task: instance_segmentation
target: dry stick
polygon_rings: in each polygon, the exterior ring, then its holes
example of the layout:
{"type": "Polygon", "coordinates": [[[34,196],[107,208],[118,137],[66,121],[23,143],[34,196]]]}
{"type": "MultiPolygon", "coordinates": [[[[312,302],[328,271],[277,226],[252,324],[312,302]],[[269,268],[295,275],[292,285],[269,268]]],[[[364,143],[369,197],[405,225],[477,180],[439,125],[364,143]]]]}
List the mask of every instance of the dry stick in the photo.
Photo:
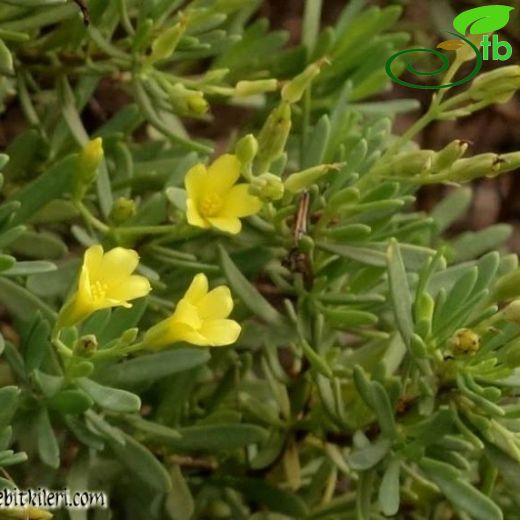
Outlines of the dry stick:
{"type": "Polygon", "coordinates": [[[86,5],[85,0],[73,0],[76,5],[78,6],[81,11],[83,18],[84,23],[87,27],[90,23],[90,17],[87,4],[86,5]]]}

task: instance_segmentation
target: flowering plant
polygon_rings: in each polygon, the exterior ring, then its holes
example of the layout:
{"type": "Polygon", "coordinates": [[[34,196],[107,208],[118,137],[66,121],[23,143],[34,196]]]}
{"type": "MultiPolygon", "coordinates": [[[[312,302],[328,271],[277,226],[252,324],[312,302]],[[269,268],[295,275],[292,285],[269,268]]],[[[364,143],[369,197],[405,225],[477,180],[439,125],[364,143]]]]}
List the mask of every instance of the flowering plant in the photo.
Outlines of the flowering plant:
{"type": "MultiPolygon", "coordinates": [[[[412,518],[514,518],[520,486],[520,271],[517,257],[502,246],[512,229],[500,224],[475,233],[445,234],[471,203],[471,180],[510,173],[520,167],[520,152],[469,154],[469,143],[456,139],[438,150],[420,149],[412,139],[432,122],[457,119],[511,99],[520,87],[520,66],[512,65],[483,73],[460,93],[445,89],[433,95],[429,107],[402,136],[392,133],[394,116],[418,109],[416,100],[374,100],[390,86],[383,65],[410,37],[392,29],[401,15],[401,7],[366,7],[364,0],[351,0],[334,26],[320,29],[321,0],[306,0],[301,44],[288,46],[284,32],[272,31],[256,15],[261,2],[254,0],[133,1],[9,0],[0,4],[0,102],[6,117],[14,109],[23,120],[1,157],[3,198],[0,208],[0,303],[3,309],[0,348],[0,487],[102,490],[109,498],[109,510],[95,510],[93,518],[166,519],[230,518],[240,520],[412,518]],[[450,192],[428,215],[416,208],[416,194],[423,184],[449,184],[450,192]],[[237,110],[243,115],[243,125],[229,124],[225,115],[237,110]]],[[[87,518],[85,511],[33,508],[0,510],[0,518],[87,518]]],[[[454,78],[465,59],[460,58],[448,73],[454,78]]]]}

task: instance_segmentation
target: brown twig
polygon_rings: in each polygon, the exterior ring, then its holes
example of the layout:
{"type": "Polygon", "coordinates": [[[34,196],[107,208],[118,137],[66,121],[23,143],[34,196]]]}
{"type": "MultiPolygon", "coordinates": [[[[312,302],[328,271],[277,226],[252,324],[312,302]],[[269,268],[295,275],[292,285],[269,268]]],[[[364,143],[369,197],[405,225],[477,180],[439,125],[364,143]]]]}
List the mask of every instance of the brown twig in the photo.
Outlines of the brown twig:
{"type": "Polygon", "coordinates": [[[88,26],[90,23],[90,17],[88,7],[84,0],[73,0],[74,2],[79,8],[82,14],[83,20],[85,25],[88,26]]]}

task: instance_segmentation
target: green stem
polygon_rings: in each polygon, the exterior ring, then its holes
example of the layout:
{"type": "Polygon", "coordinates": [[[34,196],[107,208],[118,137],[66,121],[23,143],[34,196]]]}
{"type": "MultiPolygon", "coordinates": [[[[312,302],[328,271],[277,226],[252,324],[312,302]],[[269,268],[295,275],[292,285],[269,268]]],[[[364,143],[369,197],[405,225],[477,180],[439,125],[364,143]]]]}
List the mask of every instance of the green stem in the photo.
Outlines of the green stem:
{"type": "Polygon", "coordinates": [[[105,224],[95,217],[82,201],[75,201],[75,205],[78,210],[81,214],[87,223],[94,227],[96,229],[106,234],[110,232],[110,227],[105,224]]]}

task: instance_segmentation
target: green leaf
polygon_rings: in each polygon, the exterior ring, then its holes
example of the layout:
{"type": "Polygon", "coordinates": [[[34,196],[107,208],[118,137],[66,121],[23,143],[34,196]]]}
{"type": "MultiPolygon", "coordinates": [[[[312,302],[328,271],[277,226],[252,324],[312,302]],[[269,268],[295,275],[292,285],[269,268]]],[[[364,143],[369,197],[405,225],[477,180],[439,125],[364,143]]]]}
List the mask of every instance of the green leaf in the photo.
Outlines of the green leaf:
{"type": "Polygon", "coordinates": [[[54,433],[47,410],[42,408],[38,417],[36,431],[38,447],[38,451],[41,461],[48,466],[55,469],[59,468],[60,462],[60,455],[58,442],[54,433]]]}
{"type": "Polygon", "coordinates": [[[56,315],[51,308],[37,297],[25,289],[14,282],[0,276],[0,302],[13,314],[22,320],[26,320],[28,315],[41,311],[42,316],[54,323],[56,315]]]}
{"type": "Polygon", "coordinates": [[[391,298],[398,328],[405,344],[409,346],[413,332],[412,311],[412,301],[404,264],[396,240],[391,240],[387,255],[389,281],[391,298]]]}
{"type": "Polygon", "coordinates": [[[18,406],[18,400],[20,393],[20,389],[14,386],[6,386],[0,389],[0,431],[2,431],[9,426],[18,406]]]}
{"type": "Polygon", "coordinates": [[[507,224],[497,224],[477,232],[470,232],[464,233],[451,243],[454,255],[454,261],[458,262],[462,262],[476,258],[489,251],[498,248],[506,242],[510,237],[513,231],[512,226],[507,224]]]}
{"type": "Polygon", "coordinates": [[[257,426],[248,424],[210,424],[202,426],[195,426],[183,428],[179,430],[181,439],[167,438],[162,439],[165,445],[177,450],[188,451],[201,451],[208,452],[215,451],[232,450],[264,442],[268,436],[266,430],[257,426]]]}
{"type": "Polygon", "coordinates": [[[151,354],[117,364],[100,371],[100,378],[115,385],[126,386],[151,382],[207,363],[211,357],[208,351],[190,348],[177,348],[171,350],[154,354],[151,354]]]}
{"type": "Polygon", "coordinates": [[[433,459],[423,458],[418,461],[419,465],[428,477],[440,488],[442,492],[454,506],[466,512],[476,520],[503,520],[502,510],[490,499],[460,477],[458,472],[451,466],[445,463],[433,459]]]}
{"type": "Polygon", "coordinates": [[[511,12],[514,8],[509,6],[501,5],[489,5],[474,8],[465,11],[460,14],[454,19],[453,24],[455,30],[464,35],[469,29],[469,34],[482,34],[494,32],[503,28],[508,24],[511,12]]]}
{"type": "Polygon", "coordinates": [[[124,434],[125,444],[123,445],[111,441],[111,448],[114,453],[122,465],[128,469],[134,476],[146,486],[163,493],[168,493],[171,489],[172,483],[168,474],[165,468],[147,448],[128,435],[124,434]]]}
{"type": "Polygon", "coordinates": [[[304,158],[302,166],[302,169],[306,169],[323,163],[329,140],[330,134],[330,121],[328,115],[323,115],[319,120],[309,137],[307,147],[304,151],[304,158]]]}
{"type": "Polygon", "coordinates": [[[463,216],[471,204],[472,196],[472,190],[468,187],[464,187],[452,191],[435,207],[431,214],[435,221],[439,232],[442,232],[446,230],[456,221],[463,216]]]}
{"type": "Polygon", "coordinates": [[[225,486],[229,486],[238,490],[251,500],[261,506],[267,507],[270,510],[288,515],[292,518],[307,518],[308,511],[305,502],[296,494],[285,491],[263,479],[245,478],[224,477],[217,479],[225,486]]]}
{"type": "Polygon", "coordinates": [[[77,415],[82,413],[89,409],[93,405],[93,400],[83,392],[78,390],[71,389],[69,390],[65,390],[55,395],[49,402],[49,406],[63,414],[77,415]]]}
{"type": "Polygon", "coordinates": [[[194,512],[195,504],[189,487],[185,479],[182,474],[181,468],[177,465],[172,465],[170,469],[171,484],[171,489],[166,500],[166,508],[174,520],[190,520],[194,512]]]}
{"type": "Polygon", "coordinates": [[[233,262],[223,246],[219,244],[218,249],[219,249],[221,265],[225,275],[233,291],[252,312],[267,322],[272,323],[280,320],[281,316],[247,279],[243,275],[233,262]]]}
{"type": "Polygon", "coordinates": [[[24,342],[24,356],[26,368],[29,373],[36,369],[39,369],[45,357],[50,351],[49,337],[50,331],[50,326],[47,320],[42,319],[40,314],[38,313],[29,335],[24,342]]]}
{"type": "Polygon", "coordinates": [[[39,176],[32,182],[14,194],[7,202],[18,202],[22,205],[13,218],[12,225],[24,223],[28,221],[37,211],[41,209],[51,201],[62,197],[65,193],[69,193],[72,185],[72,181],[76,170],[77,158],[76,154],[66,157],[54,165],[48,170],[39,176]]]}
{"type": "Polygon", "coordinates": [[[26,276],[36,274],[46,273],[51,272],[56,270],[56,267],[54,263],[43,261],[18,261],[15,265],[1,273],[5,276],[26,276]]]}
{"type": "Polygon", "coordinates": [[[141,399],[136,395],[127,391],[104,386],[92,380],[85,378],[79,378],[77,381],[78,386],[90,396],[94,402],[103,408],[114,412],[127,413],[138,412],[141,406],[141,399]]]}
{"type": "Polygon", "coordinates": [[[379,490],[378,497],[379,504],[384,515],[387,516],[393,516],[397,514],[399,510],[400,500],[400,461],[397,459],[393,459],[389,464],[383,476],[379,490]]]}
{"type": "Polygon", "coordinates": [[[391,445],[390,441],[384,439],[365,447],[354,450],[348,457],[349,463],[352,468],[358,471],[364,471],[373,467],[378,463],[389,453],[391,445]]]}

